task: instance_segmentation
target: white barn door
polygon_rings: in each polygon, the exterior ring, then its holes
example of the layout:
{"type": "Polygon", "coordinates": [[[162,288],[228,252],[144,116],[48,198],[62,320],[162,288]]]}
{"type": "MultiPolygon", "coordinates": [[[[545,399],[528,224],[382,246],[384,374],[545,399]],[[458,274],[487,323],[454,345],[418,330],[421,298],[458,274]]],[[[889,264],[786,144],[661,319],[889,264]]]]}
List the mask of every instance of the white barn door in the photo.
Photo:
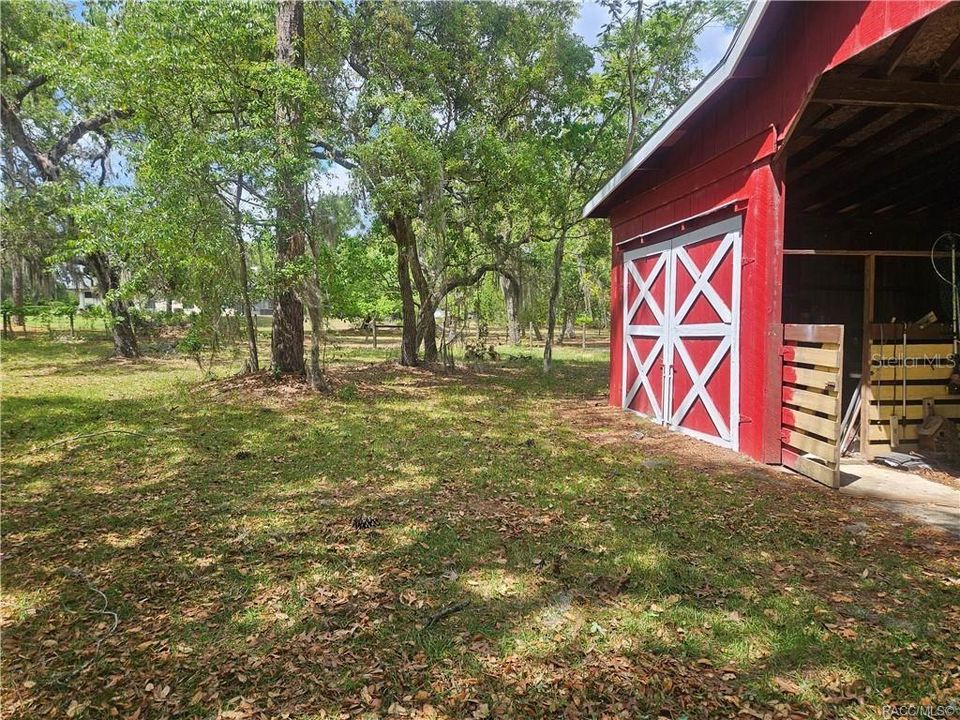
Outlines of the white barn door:
{"type": "Polygon", "coordinates": [[[654,245],[625,253],[623,279],[623,407],[686,433],[731,448],[738,448],[739,424],[739,334],[741,246],[741,222],[739,216],[701,228],[654,245]]]}
{"type": "Polygon", "coordinates": [[[669,347],[669,304],[671,295],[669,287],[670,263],[670,245],[662,243],[625,254],[623,280],[624,317],[623,360],[623,407],[648,416],[659,422],[665,421],[668,411],[666,400],[666,359],[669,347]]]}

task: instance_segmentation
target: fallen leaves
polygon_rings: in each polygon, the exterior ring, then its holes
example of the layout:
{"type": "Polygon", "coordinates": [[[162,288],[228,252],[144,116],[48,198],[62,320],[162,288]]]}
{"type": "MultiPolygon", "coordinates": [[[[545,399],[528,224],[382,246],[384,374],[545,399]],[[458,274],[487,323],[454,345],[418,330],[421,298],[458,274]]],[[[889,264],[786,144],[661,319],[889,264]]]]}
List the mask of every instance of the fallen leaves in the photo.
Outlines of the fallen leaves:
{"type": "MultiPolygon", "coordinates": [[[[441,377],[381,365],[348,371],[363,392],[350,406],[294,386],[275,402],[263,381],[171,405],[132,395],[127,423],[170,423],[157,449],[104,459],[91,443],[73,452],[69,478],[42,462],[12,469],[4,481],[3,707],[10,717],[347,718],[726,717],[787,718],[837,714],[837,704],[877,705],[898,697],[958,693],[959,566],[953,550],[920,530],[907,542],[867,509],[855,516],[870,526],[850,547],[846,500],[766,477],[756,467],[709,449],[685,459],[686,441],[651,430],[642,441],[644,455],[658,462],[638,469],[632,419],[561,398],[532,374],[441,377]],[[99,659],[66,687],[53,681],[89,661],[97,638],[107,635],[90,593],[66,585],[54,570],[68,563],[81,568],[107,594],[123,622],[103,642],[99,659]],[[469,600],[470,610],[422,627],[435,615],[469,600]],[[376,517],[375,527],[353,520],[376,517]]],[[[92,375],[81,382],[111,384],[116,379],[92,375]]]]}

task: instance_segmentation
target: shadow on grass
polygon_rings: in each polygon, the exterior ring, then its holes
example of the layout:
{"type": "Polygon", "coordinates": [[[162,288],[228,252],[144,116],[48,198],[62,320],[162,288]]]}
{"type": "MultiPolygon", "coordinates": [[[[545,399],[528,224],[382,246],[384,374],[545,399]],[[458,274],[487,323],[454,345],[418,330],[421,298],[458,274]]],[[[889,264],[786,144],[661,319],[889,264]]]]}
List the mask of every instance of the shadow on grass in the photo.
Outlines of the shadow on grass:
{"type": "MultiPolygon", "coordinates": [[[[301,396],[287,405],[193,388],[108,401],[36,391],[5,404],[4,609],[5,706],[23,718],[82,701],[91,717],[139,710],[152,716],[208,717],[220,708],[274,715],[433,706],[454,717],[490,712],[507,717],[598,715],[617,704],[625,713],[717,717],[777,699],[805,711],[862,696],[859,683],[869,683],[875,705],[885,683],[906,699],[931,693],[933,678],[922,667],[951,657],[951,640],[939,633],[949,623],[956,594],[946,584],[911,585],[927,573],[945,573],[941,558],[890,538],[858,540],[838,529],[845,510],[816,491],[787,494],[747,473],[731,475],[727,455],[698,461],[698,471],[676,462],[644,468],[638,445],[590,446],[575,426],[559,422],[548,403],[599,399],[606,388],[604,365],[566,360],[548,380],[532,364],[518,363],[449,375],[378,366],[353,376],[381,389],[374,397],[301,396]],[[30,451],[64,434],[91,431],[106,424],[150,436],[108,436],[30,451]],[[76,567],[119,616],[112,634],[94,593],[63,568],[76,567]],[[467,599],[470,606],[428,628],[424,625],[441,608],[467,599]],[[905,642],[923,648],[923,660],[896,657],[905,642]],[[793,677],[795,694],[770,683],[774,673],[793,677]],[[374,528],[357,531],[351,521],[360,514],[375,518],[374,528]]],[[[93,368],[86,382],[111,382],[111,373],[93,368]]]]}

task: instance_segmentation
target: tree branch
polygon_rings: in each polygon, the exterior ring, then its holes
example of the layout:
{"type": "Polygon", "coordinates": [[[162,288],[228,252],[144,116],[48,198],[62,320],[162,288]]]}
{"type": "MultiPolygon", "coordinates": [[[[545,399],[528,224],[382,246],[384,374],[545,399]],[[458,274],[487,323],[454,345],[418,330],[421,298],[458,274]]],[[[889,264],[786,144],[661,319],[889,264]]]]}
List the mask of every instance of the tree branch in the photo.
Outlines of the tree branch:
{"type": "Polygon", "coordinates": [[[115,109],[78,122],[62,137],[57,142],[48,154],[50,161],[57,165],[64,155],[81,139],[88,133],[96,131],[113,121],[130,117],[132,113],[127,110],[119,110],[115,109]]]}
{"type": "Polygon", "coordinates": [[[503,263],[500,261],[490,263],[486,263],[479,266],[473,273],[455,276],[449,279],[434,293],[434,297],[431,302],[434,307],[438,306],[440,301],[451,292],[459,287],[474,285],[488,272],[501,271],[503,263]]]}
{"type": "Polygon", "coordinates": [[[112,143],[110,137],[104,133],[97,131],[104,141],[104,148],[91,162],[92,166],[100,162],[100,176],[98,182],[98,187],[103,187],[105,183],[107,174],[107,161],[112,148],[112,143]]]}
{"type": "Polygon", "coordinates": [[[35,167],[45,180],[56,180],[58,176],[58,169],[55,164],[51,162],[47,155],[39,151],[26,133],[17,111],[18,107],[10,102],[0,93],[0,120],[5,133],[35,167]]]}
{"type": "Polygon", "coordinates": [[[48,81],[48,76],[44,74],[41,74],[27,82],[25,86],[18,91],[15,95],[16,103],[19,106],[27,95],[37,88],[44,84],[48,81]]]}
{"type": "Polygon", "coordinates": [[[38,171],[46,181],[55,181],[59,178],[60,162],[66,153],[89,132],[96,132],[114,120],[130,117],[133,113],[125,110],[113,110],[76,123],[65,135],[60,138],[51,150],[45,153],[40,151],[26,133],[19,114],[19,103],[10,101],[0,93],[0,120],[4,131],[38,171]]]}
{"type": "Polygon", "coordinates": [[[332,161],[349,170],[357,169],[357,164],[346,156],[343,152],[325,141],[315,139],[310,142],[324,151],[322,152],[315,149],[311,150],[312,157],[323,160],[332,161]]]}

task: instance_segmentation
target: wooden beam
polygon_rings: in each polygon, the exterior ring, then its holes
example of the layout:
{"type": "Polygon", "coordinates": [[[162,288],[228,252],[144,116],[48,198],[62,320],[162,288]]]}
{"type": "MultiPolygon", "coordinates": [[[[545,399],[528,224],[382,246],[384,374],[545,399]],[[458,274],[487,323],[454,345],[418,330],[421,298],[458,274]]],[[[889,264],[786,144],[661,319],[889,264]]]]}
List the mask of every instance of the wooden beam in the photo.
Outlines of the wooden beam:
{"type": "MultiPolygon", "coordinates": [[[[915,251],[905,250],[850,250],[828,249],[784,249],[783,254],[797,256],[836,256],[859,257],[920,257],[927,258],[931,257],[931,252],[924,250],[915,251]]],[[[950,253],[942,252],[934,254],[937,257],[950,257],[950,253]]]]}
{"type": "Polygon", "coordinates": [[[936,63],[938,79],[941,82],[945,81],[960,65],[960,36],[958,36],[940,58],[936,63]]]}
{"type": "Polygon", "coordinates": [[[867,108],[831,130],[827,130],[817,139],[788,157],[788,167],[792,170],[801,166],[808,162],[825,149],[829,149],[838,142],[859,131],[877,121],[889,112],[887,108],[867,108]]]}
{"type": "MultiPolygon", "coordinates": [[[[926,109],[917,109],[863,139],[855,146],[838,149],[837,154],[827,164],[830,169],[830,174],[819,174],[815,182],[817,187],[831,184],[841,173],[857,168],[877,155],[877,150],[898,139],[906,138],[908,133],[925,122],[936,116],[936,112],[926,109]]],[[[823,144],[823,150],[828,151],[832,145],[845,139],[845,135],[837,138],[831,138],[828,144],[823,144]]],[[[795,175],[791,174],[791,181],[817,172],[818,168],[795,175]]],[[[879,111],[884,116],[889,110],[881,108],[870,108],[871,111],[879,111]]],[[[794,171],[804,164],[802,160],[794,169],[794,171]]],[[[804,188],[806,191],[808,184],[805,180],[804,188]]]]}
{"type": "Polygon", "coordinates": [[[861,402],[860,425],[860,452],[869,461],[872,457],[869,441],[870,433],[870,409],[873,397],[870,381],[871,361],[872,348],[869,331],[873,321],[875,297],[876,255],[867,255],[864,261],[864,287],[861,341],[861,370],[860,393],[861,402]]]}
{"type": "Polygon", "coordinates": [[[894,71],[899,65],[913,41],[922,29],[927,18],[925,17],[901,31],[892,45],[880,60],[872,76],[889,78],[894,71]]]}
{"type": "Polygon", "coordinates": [[[842,344],[842,335],[843,329],[841,325],[823,325],[795,324],[784,324],[783,331],[784,342],[799,342],[822,343],[842,344]]]}
{"type": "MultiPolygon", "coordinates": [[[[887,205],[895,205],[900,208],[923,206],[943,206],[943,210],[952,209],[960,210],[957,182],[952,173],[948,170],[943,175],[931,177],[926,183],[917,183],[905,188],[890,199],[887,205]]],[[[960,152],[960,144],[957,144],[957,151],[960,152]]],[[[878,206],[878,212],[882,211],[878,206]]]]}
{"type": "MultiPolygon", "coordinates": [[[[899,240],[912,237],[919,228],[926,228],[932,231],[937,229],[950,217],[947,213],[925,216],[922,220],[897,216],[887,217],[869,216],[863,217],[827,216],[816,213],[803,213],[792,211],[787,220],[788,226],[798,237],[801,232],[813,237],[819,237],[831,240],[840,234],[844,237],[851,235],[862,238],[875,237],[887,239],[892,238],[899,240]]],[[[920,245],[899,245],[894,242],[891,246],[877,242],[872,244],[879,247],[900,247],[909,248],[920,245]]],[[[853,247],[871,248],[865,239],[862,243],[846,243],[853,247]]],[[[834,247],[838,243],[832,242],[826,247],[834,247]]],[[[807,243],[814,246],[818,243],[807,243]]]]}
{"type": "Polygon", "coordinates": [[[899,201],[898,213],[909,214],[925,210],[925,221],[930,217],[931,211],[939,213],[946,217],[952,212],[955,219],[960,215],[960,209],[957,202],[957,185],[951,178],[945,178],[939,188],[918,188],[899,201]]]}
{"type": "Polygon", "coordinates": [[[829,105],[817,103],[810,103],[808,105],[793,129],[792,134],[798,136],[807,136],[812,127],[827,117],[835,112],[835,108],[829,105]]]}
{"type": "Polygon", "coordinates": [[[910,188],[925,185],[932,190],[934,186],[939,188],[944,177],[948,177],[955,171],[957,163],[955,158],[960,156],[960,142],[942,149],[942,159],[937,162],[939,158],[924,158],[900,173],[889,173],[867,186],[863,192],[850,193],[826,206],[829,212],[841,211],[856,205],[861,212],[873,212],[890,204],[894,201],[899,202],[906,196],[910,188]]]}
{"type": "Polygon", "coordinates": [[[907,185],[941,171],[949,175],[955,174],[956,156],[950,154],[955,150],[960,131],[960,117],[933,132],[925,134],[898,148],[893,149],[888,156],[882,156],[867,164],[853,168],[847,168],[839,177],[833,178],[829,164],[824,167],[829,179],[817,178],[798,192],[800,207],[814,207],[826,205],[835,209],[842,208],[849,199],[861,196],[876,197],[887,194],[890,189],[907,185]]]}
{"type": "MultiPolygon", "coordinates": [[[[870,155],[858,146],[843,155],[839,161],[825,163],[815,177],[807,177],[795,191],[796,200],[801,207],[819,197],[842,195],[844,190],[861,186],[863,178],[874,179],[891,176],[899,176],[904,169],[915,164],[918,159],[940,152],[941,146],[954,140],[960,135],[960,117],[889,151],[889,155],[878,155],[875,151],[870,155]]],[[[911,114],[864,141],[863,145],[882,147],[926,118],[927,111],[920,111],[911,114]]]]}
{"type": "Polygon", "coordinates": [[[960,84],[918,82],[869,78],[858,78],[835,74],[829,74],[821,78],[814,97],[815,101],[842,105],[888,107],[910,107],[953,110],[960,108],[960,84]]]}

